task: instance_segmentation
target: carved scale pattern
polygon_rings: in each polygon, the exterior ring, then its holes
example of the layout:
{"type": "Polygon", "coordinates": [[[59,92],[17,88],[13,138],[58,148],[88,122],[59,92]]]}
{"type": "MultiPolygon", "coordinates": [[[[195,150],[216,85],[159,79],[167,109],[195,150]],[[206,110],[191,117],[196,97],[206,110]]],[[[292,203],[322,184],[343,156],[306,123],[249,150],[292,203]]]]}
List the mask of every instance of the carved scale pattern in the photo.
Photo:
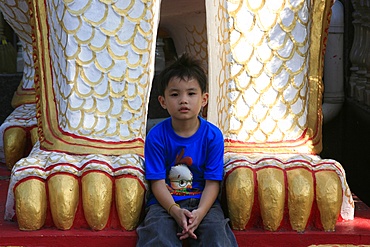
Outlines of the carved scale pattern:
{"type": "Polygon", "coordinates": [[[49,1],[47,5],[51,24],[50,35],[50,51],[53,69],[55,99],[57,104],[59,125],[66,132],[95,139],[114,141],[133,139],[145,135],[145,122],[146,110],[147,88],[149,84],[149,75],[147,67],[151,59],[149,50],[152,45],[152,15],[146,1],[123,1],[112,3],[108,3],[97,1],[71,1],[64,4],[59,1],[49,1]]]}
{"type": "Polygon", "coordinates": [[[229,37],[222,37],[230,40],[231,51],[227,55],[227,60],[230,60],[230,71],[231,77],[227,80],[220,78],[221,86],[226,92],[228,102],[223,102],[225,97],[220,96],[218,104],[222,114],[219,122],[226,138],[246,142],[260,143],[293,140],[299,139],[307,128],[307,104],[308,100],[307,85],[307,71],[309,26],[309,10],[305,0],[298,1],[228,1],[226,12],[230,17],[229,37]]]}

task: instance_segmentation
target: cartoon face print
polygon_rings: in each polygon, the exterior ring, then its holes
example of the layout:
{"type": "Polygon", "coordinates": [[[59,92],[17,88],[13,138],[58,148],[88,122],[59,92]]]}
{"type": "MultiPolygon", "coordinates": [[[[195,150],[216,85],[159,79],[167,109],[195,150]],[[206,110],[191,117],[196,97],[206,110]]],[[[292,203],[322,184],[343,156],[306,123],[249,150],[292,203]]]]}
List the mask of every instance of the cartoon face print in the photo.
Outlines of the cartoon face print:
{"type": "Polygon", "coordinates": [[[184,153],[184,149],[182,149],[182,151],[176,157],[175,165],[171,168],[168,177],[170,181],[170,186],[168,186],[168,188],[171,192],[176,191],[185,191],[192,188],[193,175],[190,170],[188,166],[192,165],[192,161],[191,157],[183,157],[184,153]]]}
{"type": "Polygon", "coordinates": [[[170,184],[171,188],[175,190],[190,189],[192,188],[192,182],[193,176],[190,170],[187,165],[183,164],[179,164],[181,165],[176,165],[172,167],[169,173],[170,184]]]}

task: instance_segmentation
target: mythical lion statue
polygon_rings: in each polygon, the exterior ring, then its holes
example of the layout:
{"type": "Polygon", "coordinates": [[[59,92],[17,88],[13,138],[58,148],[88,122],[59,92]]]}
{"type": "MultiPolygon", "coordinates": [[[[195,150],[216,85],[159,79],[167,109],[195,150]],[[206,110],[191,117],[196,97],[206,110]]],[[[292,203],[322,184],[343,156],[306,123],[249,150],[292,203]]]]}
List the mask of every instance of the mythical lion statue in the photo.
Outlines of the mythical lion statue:
{"type": "Polygon", "coordinates": [[[0,132],[4,137],[4,158],[12,173],[6,207],[6,220],[16,217],[20,230],[36,230],[50,224],[64,230],[84,226],[99,231],[113,226],[132,231],[139,222],[148,187],[145,178],[143,150],[146,132],[148,103],[154,72],[155,49],[159,27],[172,37],[178,54],[187,52],[203,60],[207,66],[210,98],[207,113],[208,120],[219,126],[225,136],[225,182],[222,196],[234,230],[241,230],[252,227],[260,227],[272,231],[285,227],[302,233],[309,225],[331,232],[339,219],[353,219],[354,205],[342,166],[334,160],[319,158],[322,147],[322,127],[323,60],[332,1],[284,0],[205,0],[162,0],[70,1],[54,0],[42,1],[2,0],[0,6],[6,20],[13,28],[22,42],[26,64],[23,80],[16,94],[17,109],[3,125],[0,132]],[[23,158],[26,139],[32,137],[32,151],[23,158]]]}

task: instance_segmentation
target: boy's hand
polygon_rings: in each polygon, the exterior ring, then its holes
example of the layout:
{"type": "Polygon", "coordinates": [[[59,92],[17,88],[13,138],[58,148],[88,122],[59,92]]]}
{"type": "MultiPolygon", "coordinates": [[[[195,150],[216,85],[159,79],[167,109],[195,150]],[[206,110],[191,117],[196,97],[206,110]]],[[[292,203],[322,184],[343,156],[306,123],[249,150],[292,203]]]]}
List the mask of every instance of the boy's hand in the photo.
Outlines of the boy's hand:
{"type": "Polygon", "coordinates": [[[193,210],[191,213],[191,217],[188,216],[187,226],[187,230],[183,229],[182,233],[178,234],[179,235],[181,240],[190,237],[196,239],[197,237],[194,233],[209,210],[212,206],[216,199],[219,192],[220,182],[218,181],[210,180],[206,180],[205,188],[204,189],[197,209],[193,210]]]}
{"type": "Polygon", "coordinates": [[[197,239],[197,237],[195,233],[194,233],[203,219],[205,215],[202,211],[198,209],[191,212],[190,212],[187,210],[191,215],[187,214],[187,230],[184,228],[179,224],[182,229],[183,229],[182,232],[177,234],[179,236],[180,240],[186,239],[186,238],[190,237],[194,239],[197,239]]]}
{"type": "Polygon", "coordinates": [[[192,239],[197,239],[197,237],[194,232],[196,228],[195,229],[191,229],[190,224],[191,221],[192,223],[194,216],[192,212],[191,213],[191,217],[188,217],[187,220],[187,229],[186,231],[183,227],[182,229],[183,229],[181,233],[177,233],[177,237],[178,236],[180,240],[183,240],[189,237],[194,238],[192,239]]]}
{"type": "Polygon", "coordinates": [[[203,219],[205,215],[200,209],[196,209],[191,212],[192,213],[192,217],[190,218],[188,218],[188,231],[180,237],[181,240],[187,238],[185,237],[190,237],[196,239],[197,237],[194,233],[203,219]],[[185,236],[184,237],[184,238],[181,237],[185,236]]]}
{"type": "Polygon", "coordinates": [[[177,234],[180,238],[181,240],[186,238],[188,237],[197,238],[195,234],[192,231],[190,234],[188,233],[189,229],[189,222],[193,217],[193,216],[192,212],[191,212],[186,209],[175,207],[171,210],[171,215],[176,221],[182,230],[182,232],[177,234]]]}

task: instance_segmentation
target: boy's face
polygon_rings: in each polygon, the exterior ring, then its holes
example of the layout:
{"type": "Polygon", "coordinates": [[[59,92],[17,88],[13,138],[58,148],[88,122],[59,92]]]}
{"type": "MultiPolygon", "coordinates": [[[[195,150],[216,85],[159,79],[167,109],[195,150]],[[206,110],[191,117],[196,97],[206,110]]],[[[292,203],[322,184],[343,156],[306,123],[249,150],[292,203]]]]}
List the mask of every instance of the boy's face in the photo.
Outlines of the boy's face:
{"type": "Polygon", "coordinates": [[[197,80],[193,79],[187,80],[183,80],[177,77],[170,80],[166,89],[165,88],[164,97],[159,95],[158,99],[162,107],[167,110],[171,117],[180,120],[186,120],[194,118],[197,118],[202,106],[203,108],[207,103],[208,97],[208,93],[202,93],[201,89],[197,80]]]}

